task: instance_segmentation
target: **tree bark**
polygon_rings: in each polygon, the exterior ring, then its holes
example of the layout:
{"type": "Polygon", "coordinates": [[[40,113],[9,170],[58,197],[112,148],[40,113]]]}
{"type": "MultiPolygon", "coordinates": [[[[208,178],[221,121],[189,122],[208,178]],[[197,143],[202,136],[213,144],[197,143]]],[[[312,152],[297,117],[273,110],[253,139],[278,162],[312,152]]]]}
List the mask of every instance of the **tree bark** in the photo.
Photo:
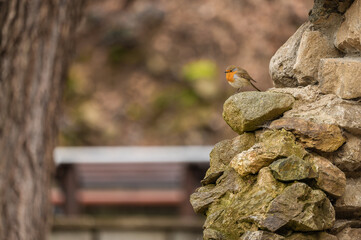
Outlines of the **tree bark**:
{"type": "Polygon", "coordinates": [[[52,154],[57,134],[56,122],[63,80],[65,76],[69,59],[74,42],[73,37],[80,15],[84,0],[0,0],[0,136],[0,240],[24,239],[31,240],[39,240],[46,239],[50,214],[50,197],[51,176],[53,167],[52,154]]]}

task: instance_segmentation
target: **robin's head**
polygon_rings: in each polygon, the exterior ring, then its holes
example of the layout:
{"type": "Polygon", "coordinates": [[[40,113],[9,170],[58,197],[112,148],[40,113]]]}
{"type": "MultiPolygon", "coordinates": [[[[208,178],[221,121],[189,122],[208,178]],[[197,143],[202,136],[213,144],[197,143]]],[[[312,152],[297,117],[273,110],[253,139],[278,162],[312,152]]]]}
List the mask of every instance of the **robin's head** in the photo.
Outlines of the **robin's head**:
{"type": "Polygon", "coordinates": [[[237,67],[233,65],[231,65],[227,67],[225,73],[228,73],[236,71],[236,69],[237,67]]]}

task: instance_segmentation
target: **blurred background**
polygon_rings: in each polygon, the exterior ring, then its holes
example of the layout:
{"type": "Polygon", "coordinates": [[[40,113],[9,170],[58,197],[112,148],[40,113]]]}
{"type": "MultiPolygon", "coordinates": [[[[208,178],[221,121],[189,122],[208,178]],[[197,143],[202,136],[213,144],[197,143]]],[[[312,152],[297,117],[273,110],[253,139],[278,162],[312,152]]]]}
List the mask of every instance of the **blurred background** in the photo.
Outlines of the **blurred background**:
{"type": "Polygon", "coordinates": [[[208,166],[208,154],[213,144],[236,136],[222,119],[222,107],[225,100],[236,91],[226,83],[224,69],[231,64],[244,67],[257,82],[256,86],[263,90],[273,87],[268,71],[268,64],[273,54],[296,30],[306,19],[314,1],[308,0],[198,0],[169,1],[163,0],[89,0],[78,32],[77,49],[66,82],[62,106],[64,112],[59,120],[60,127],[59,146],[55,155],[57,164],[56,177],[52,193],[54,208],[54,221],[51,239],[103,240],[120,239],[168,240],[179,239],[201,239],[203,218],[193,214],[188,201],[189,195],[198,186],[208,166]],[[182,148],[182,146],[204,146],[197,148],[182,148]],[[145,148],[134,148],[130,146],[149,146],[145,148]],[[176,158],[183,153],[188,156],[176,158]],[[177,146],[180,148],[170,148],[166,146],[177,146]],[[95,148],[80,148],[86,146],[95,148]]]}

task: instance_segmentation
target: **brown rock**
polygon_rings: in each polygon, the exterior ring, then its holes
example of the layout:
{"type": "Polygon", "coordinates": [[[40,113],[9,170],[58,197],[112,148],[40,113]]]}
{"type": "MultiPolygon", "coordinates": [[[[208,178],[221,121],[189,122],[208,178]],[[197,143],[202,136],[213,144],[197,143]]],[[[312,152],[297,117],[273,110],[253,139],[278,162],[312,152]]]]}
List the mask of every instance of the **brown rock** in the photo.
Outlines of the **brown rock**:
{"type": "Polygon", "coordinates": [[[361,178],[354,179],[350,178],[348,178],[346,183],[345,192],[336,202],[335,205],[335,209],[339,215],[341,215],[347,217],[358,217],[358,219],[361,215],[361,178]]]}
{"type": "Polygon", "coordinates": [[[319,31],[305,31],[302,36],[297,54],[297,56],[294,67],[294,76],[297,78],[299,85],[305,85],[317,83],[318,69],[320,59],[330,57],[338,57],[339,53],[333,45],[328,38],[319,31]]]}
{"type": "Polygon", "coordinates": [[[302,119],[296,118],[284,118],[273,121],[269,127],[275,129],[285,129],[292,132],[301,143],[307,148],[312,148],[320,150],[326,152],[332,152],[337,150],[345,141],[345,139],[342,134],[341,130],[338,126],[334,125],[326,124],[317,124],[313,122],[302,119]]]}
{"type": "MultiPolygon", "coordinates": [[[[290,118],[294,117],[312,121],[319,124],[323,123],[337,125],[345,129],[351,133],[357,134],[361,134],[361,104],[355,101],[351,101],[342,99],[332,94],[326,95],[319,95],[314,102],[303,101],[302,99],[296,101],[292,109],[284,113],[284,118],[290,118]]],[[[306,94],[307,90],[308,89],[304,89],[306,94]]]]}
{"type": "Polygon", "coordinates": [[[348,228],[350,227],[346,228],[339,233],[337,235],[338,240],[361,240],[361,228],[348,228]]]}
{"type": "Polygon", "coordinates": [[[361,0],[355,0],[349,9],[345,12],[345,21],[341,25],[336,34],[335,44],[337,48],[346,53],[359,53],[361,50],[361,21],[360,23],[361,15],[361,0]]]}
{"type": "Polygon", "coordinates": [[[345,99],[349,99],[361,97],[361,90],[360,86],[361,78],[361,58],[326,58],[321,60],[319,68],[319,82],[320,90],[324,93],[332,93],[340,97],[345,99]]]}
{"type": "Polygon", "coordinates": [[[313,154],[307,157],[307,159],[313,165],[315,170],[318,175],[316,178],[317,186],[321,189],[333,196],[337,197],[341,197],[345,192],[346,180],[345,174],[338,168],[325,158],[313,154]]]}
{"type": "Polygon", "coordinates": [[[357,172],[361,170],[361,140],[360,138],[346,132],[345,135],[347,139],[346,143],[339,149],[334,153],[330,154],[325,154],[325,157],[331,161],[331,162],[348,175],[352,175],[353,172],[357,172]]]}
{"type": "Polygon", "coordinates": [[[236,170],[241,176],[245,176],[249,174],[254,174],[258,172],[261,168],[267,166],[277,159],[283,157],[288,157],[294,155],[303,158],[306,153],[302,146],[295,142],[295,138],[291,133],[284,130],[268,130],[260,135],[259,139],[259,143],[255,144],[248,150],[236,155],[232,160],[230,166],[236,170]]]}

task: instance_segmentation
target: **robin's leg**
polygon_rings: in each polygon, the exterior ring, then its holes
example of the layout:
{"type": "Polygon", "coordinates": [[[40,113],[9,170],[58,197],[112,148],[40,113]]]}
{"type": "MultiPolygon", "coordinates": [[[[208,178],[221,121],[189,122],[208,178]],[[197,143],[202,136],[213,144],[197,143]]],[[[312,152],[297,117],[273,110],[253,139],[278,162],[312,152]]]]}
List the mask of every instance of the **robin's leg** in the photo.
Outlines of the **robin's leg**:
{"type": "Polygon", "coordinates": [[[240,93],[241,92],[241,88],[238,88],[237,91],[237,93],[240,93]]]}

